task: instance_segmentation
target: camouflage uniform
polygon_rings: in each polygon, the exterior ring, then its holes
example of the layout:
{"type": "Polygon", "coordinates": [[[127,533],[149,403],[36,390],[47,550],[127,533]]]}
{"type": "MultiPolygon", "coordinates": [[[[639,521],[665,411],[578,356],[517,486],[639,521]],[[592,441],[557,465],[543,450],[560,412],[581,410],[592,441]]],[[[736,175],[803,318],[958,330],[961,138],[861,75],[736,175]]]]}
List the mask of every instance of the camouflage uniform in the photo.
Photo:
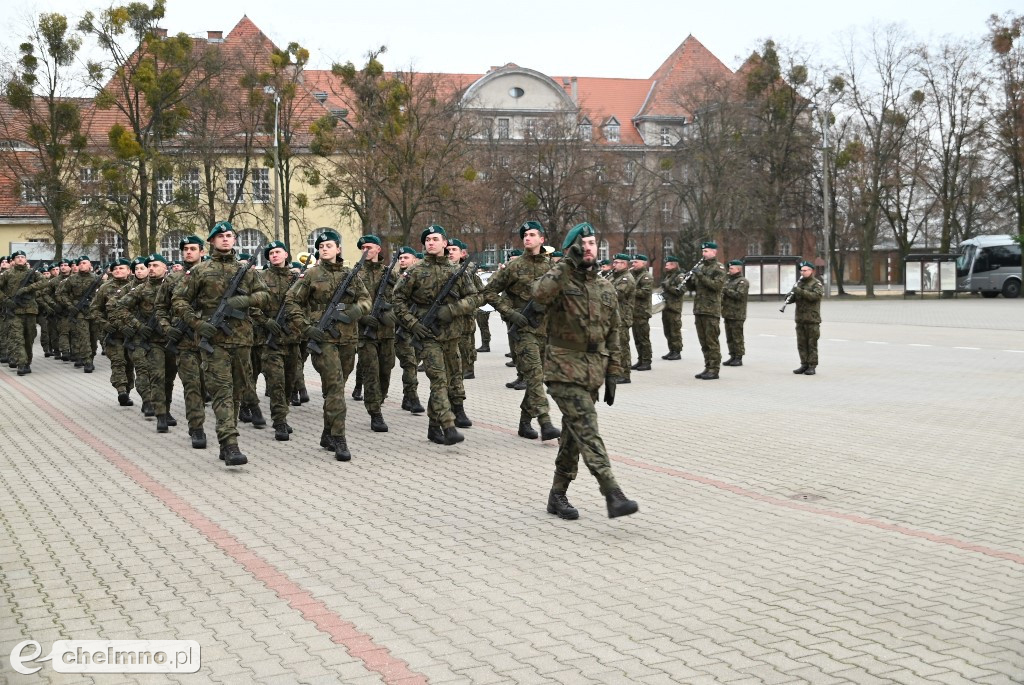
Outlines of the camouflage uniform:
{"type": "MultiPolygon", "coordinates": [[[[261,358],[261,368],[266,380],[266,387],[269,394],[272,424],[276,426],[287,425],[289,400],[295,386],[295,369],[299,353],[298,347],[299,337],[285,326],[286,318],[282,317],[283,321],[279,321],[285,330],[274,339],[274,347],[265,344],[271,332],[262,325],[256,326],[257,336],[256,342],[261,358]]],[[[269,266],[262,272],[263,281],[267,287],[270,298],[267,309],[255,317],[260,322],[276,317],[282,306],[289,288],[298,280],[287,265],[281,267],[269,266]]]]}
{"type": "Polygon", "coordinates": [[[683,348],[682,327],[682,313],[684,293],[684,288],[682,284],[682,273],[679,268],[663,272],[661,284],[663,302],[662,321],[670,355],[681,353],[683,348]]]}
{"type": "MultiPolygon", "coordinates": [[[[377,329],[360,327],[359,346],[359,365],[364,386],[363,396],[365,409],[371,417],[381,413],[382,404],[389,391],[391,374],[396,362],[395,339],[395,326],[381,322],[377,329]]],[[[374,298],[390,263],[380,261],[376,262],[365,261],[359,275],[370,298],[374,298]]],[[[396,273],[387,273],[388,283],[384,286],[383,303],[389,309],[396,273]]]]}
{"type": "Polygon", "coordinates": [[[741,273],[730,274],[722,291],[722,318],[724,319],[728,350],[731,358],[743,357],[745,353],[745,345],[743,329],[747,313],[747,300],[749,288],[749,282],[741,273]]]}
{"type": "Polygon", "coordinates": [[[630,271],[636,283],[632,325],[633,339],[637,349],[638,362],[636,366],[650,366],[652,359],[652,348],[650,338],[650,319],[652,315],[652,304],[653,278],[646,267],[630,271]]]}
{"type": "Polygon", "coordinates": [[[801,365],[812,369],[818,365],[818,352],[817,345],[820,335],[821,316],[820,311],[821,301],[824,295],[824,287],[821,281],[812,275],[798,281],[794,294],[796,307],[795,316],[798,349],[801,365]]]}
{"type": "MultiPolygon", "coordinates": [[[[438,337],[419,340],[423,347],[418,352],[430,383],[430,395],[427,408],[428,420],[446,430],[455,426],[455,411],[463,406],[465,395],[459,351],[460,330],[457,326],[457,316],[475,310],[479,300],[457,301],[477,293],[472,279],[464,278],[453,285],[451,301],[445,304],[452,305],[456,319],[450,325],[442,325],[438,337]]],[[[394,291],[394,311],[401,324],[409,331],[419,322],[419,316],[427,311],[457,266],[451,263],[445,255],[426,254],[423,259],[401,275],[394,291]]]]}
{"type": "Polygon", "coordinates": [[[489,320],[490,310],[478,309],[475,315],[477,327],[480,332],[481,342],[481,347],[485,349],[477,351],[489,351],[491,336],[489,325],[489,320]]]}
{"type": "Polygon", "coordinates": [[[110,382],[119,394],[128,393],[134,388],[134,366],[124,347],[125,342],[120,325],[111,320],[114,306],[119,298],[126,294],[130,288],[129,279],[112,279],[99,287],[90,307],[90,314],[103,337],[104,352],[110,363],[110,382]]]}
{"type": "MultiPolygon", "coordinates": [[[[370,297],[360,278],[354,278],[342,299],[346,307],[344,311],[352,320],[348,323],[338,323],[325,331],[326,339],[320,345],[323,354],[311,353],[314,367],[320,375],[324,396],[324,434],[333,438],[344,438],[346,434],[345,424],[347,411],[344,390],[345,384],[354,367],[357,341],[357,320],[371,308],[370,297]]],[[[319,322],[338,288],[352,270],[340,260],[333,262],[321,261],[307,270],[285,296],[285,313],[294,333],[298,333],[319,322]]]]}
{"type": "MultiPolygon", "coordinates": [[[[417,373],[418,361],[415,349],[412,344],[412,335],[403,329],[396,329],[395,350],[397,359],[402,371],[403,397],[403,404],[414,399],[418,402],[418,380],[417,373]]],[[[399,266],[398,279],[407,271],[399,266]]]]}
{"type": "Polygon", "coordinates": [[[695,325],[705,362],[705,371],[717,373],[721,365],[721,354],[719,341],[720,333],[720,322],[722,307],[722,292],[727,275],[723,264],[712,258],[703,260],[695,270],[688,287],[695,291],[693,309],[695,317],[695,325]]]}
{"type": "Polygon", "coordinates": [[[92,366],[95,353],[95,335],[87,306],[83,311],[79,312],[76,308],[92,285],[101,278],[92,271],[73,274],[68,278],[60,292],[61,303],[67,312],[70,323],[69,336],[72,357],[76,362],[80,362],[88,367],[92,366]]]}
{"type": "MultiPolygon", "coordinates": [[[[463,334],[459,341],[460,357],[465,376],[475,376],[475,364],[477,357],[476,343],[477,309],[461,317],[463,328],[463,334]]],[[[474,286],[478,292],[482,290],[483,284],[478,272],[479,268],[472,263],[466,273],[473,282],[474,286]]]]}
{"type": "Polygon", "coordinates": [[[603,441],[599,434],[595,403],[599,389],[608,377],[619,377],[628,370],[620,366],[621,327],[615,288],[606,280],[598,277],[594,270],[576,268],[567,259],[555,264],[535,285],[533,296],[536,302],[547,307],[548,334],[544,365],[544,379],[562,414],[562,425],[552,490],[564,493],[576,477],[580,454],[605,495],[618,488],[603,441]]]}
{"type": "MultiPolygon", "coordinates": [[[[36,322],[39,330],[39,338],[45,357],[50,357],[52,352],[49,337],[47,333],[48,329],[51,307],[45,296],[47,288],[43,286],[36,294],[36,298],[37,306],[39,311],[36,318],[36,322]]],[[[49,271],[44,270],[40,272],[46,282],[50,280],[49,271]]]]}
{"type": "Polygon", "coordinates": [[[6,350],[10,364],[23,368],[31,366],[33,358],[33,350],[36,334],[36,317],[39,311],[35,294],[47,288],[48,283],[40,273],[26,266],[13,266],[0,276],[0,300],[9,312],[7,321],[6,350]],[[26,287],[18,289],[28,276],[26,287]]]}
{"type": "MultiPolygon", "coordinates": [[[[202,360],[192,331],[186,326],[181,340],[176,343],[177,353],[177,373],[182,385],[186,416],[190,435],[203,430],[205,421],[205,406],[203,384],[202,360]]],[[[189,268],[186,262],[187,271],[171,272],[165,277],[156,298],[156,313],[161,326],[166,330],[178,325],[180,318],[173,313],[173,295],[176,289],[181,286],[186,276],[198,263],[189,268]]]]}
{"type": "Polygon", "coordinates": [[[632,363],[630,345],[630,329],[633,323],[633,311],[635,304],[635,295],[636,285],[635,280],[627,268],[619,272],[615,273],[610,280],[616,293],[619,311],[618,323],[620,340],[619,345],[619,365],[623,372],[619,377],[625,380],[630,380],[630,370],[632,363]]]}
{"type": "MultiPolygon", "coordinates": [[[[209,342],[214,352],[199,350],[217,423],[217,437],[221,447],[238,444],[237,418],[245,390],[252,384],[250,363],[253,334],[252,321],[248,318],[231,321],[231,335],[218,331],[209,342]]],[[[201,263],[188,272],[172,294],[173,313],[195,330],[213,315],[232,278],[242,266],[233,252],[223,253],[214,250],[210,260],[201,263]]],[[[248,294],[250,307],[264,307],[269,299],[265,286],[258,274],[250,269],[242,280],[238,292],[248,294]]]]}
{"type": "Polygon", "coordinates": [[[123,330],[135,330],[135,337],[125,342],[134,347],[133,360],[145,365],[149,380],[149,394],[143,396],[144,401],[149,402],[157,416],[168,415],[173,394],[174,379],[177,373],[175,356],[166,352],[165,328],[161,325],[156,308],[158,295],[165,278],[157,279],[151,276],[143,282],[116,300],[109,320],[123,330]]]}
{"type": "Polygon", "coordinates": [[[70,330],[70,322],[67,309],[63,303],[62,293],[66,286],[68,281],[72,274],[68,273],[62,273],[50,283],[48,295],[55,305],[57,320],[55,324],[55,334],[57,338],[57,348],[63,361],[71,361],[70,330]]]}

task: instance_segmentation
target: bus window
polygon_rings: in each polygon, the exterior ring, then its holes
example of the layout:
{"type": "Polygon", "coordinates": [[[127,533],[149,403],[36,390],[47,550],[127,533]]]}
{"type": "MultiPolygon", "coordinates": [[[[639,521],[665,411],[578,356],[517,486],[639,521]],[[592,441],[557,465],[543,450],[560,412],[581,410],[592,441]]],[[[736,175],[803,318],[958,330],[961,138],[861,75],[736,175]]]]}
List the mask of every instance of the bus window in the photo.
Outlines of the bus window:
{"type": "Polygon", "coordinates": [[[962,277],[967,276],[970,272],[971,263],[974,257],[977,247],[973,245],[966,245],[956,260],[956,269],[958,277],[962,277]]]}

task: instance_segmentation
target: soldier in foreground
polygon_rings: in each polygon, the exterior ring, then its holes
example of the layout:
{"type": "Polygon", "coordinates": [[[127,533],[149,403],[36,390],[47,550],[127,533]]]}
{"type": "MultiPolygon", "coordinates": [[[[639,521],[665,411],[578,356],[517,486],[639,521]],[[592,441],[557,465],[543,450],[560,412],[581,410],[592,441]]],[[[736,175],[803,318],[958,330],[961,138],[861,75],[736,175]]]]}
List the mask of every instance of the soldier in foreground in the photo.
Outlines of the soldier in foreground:
{"type": "Polygon", "coordinates": [[[534,301],[546,307],[548,318],[548,344],[544,363],[545,381],[562,414],[562,428],[553,482],[546,510],[564,519],[577,519],[580,513],[567,499],[567,489],[576,476],[580,456],[597,481],[607,504],[610,519],[638,512],[637,502],[626,498],[613,475],[605,446],[599,434],[595,404],[601,384],[605,385],[604,400],[611,406],[615,395],[615,377],[620,375],[618,310],[614,288],[596,274],[597,239],[590,223],[582,223],[571,229],[562,245],[564,259],[552,267],[534,287],[534,301]]]}
{"type": "Polygon", "coordinates": [[[48,282],[40,273],[29,266],[26,252],[16,251],[11,257],[13,264],[0,278],[0,304],[8,314],[6,351],[9,356],[9,365],[16,368],[19,376],[31,373],[32,354],[36,333],[36,317],[39,311],[36,297],[36,293],[48,287],[48,282]]]}
{"type": "Polygon", "coordinates": [[[690,289],[695,291],[693,309],[696,329],[704,358],[705,368],[701,373],[696,374],[695,378],[706,380],[718,379],[721,363],[720,338],[720,321],[722,310],[722,292],[726,279],[725,267],[717,260],[717,243],[709,241],[702,243],[702,261],[691,271],[692,275],[687,285],[690,289]]]}
{"type": "Polygon", "coordinates": [[[120,258],[114,261],[111,271],[112,278],[99,287],[90,307],[91,316],[97,325],[102,338],[104,352],[110,363],[110,384],[116,389],[119,406],[134,406],[129,394],[135,385],[135,374],[132,362],[124,347],[125,340],[119,324],[111,319],[116,302],[130,290],[130,260],[120,258]]]}
{"type": "Polygon", "coordinates": [[[794,374],[815,375],[818,362],[818,344],[821,320],[820,307],[824,292],[824,287],[821,281],[815,277],[815,269],[812,263],[805,261],[800,263],[800,279],[794,287],[793,294],[796,305],[795,317],[797,342],[801,365],[793,371],[794,374]]]}
{"type": "Polygon", "coordinates": [[[382,415],[382,405],[389,392],[391,374],[396,362],[395,349],[395,329],[397,320],[391,309],[392,292],[396,278],[390,271],[391,264],[383,259],[381,243],[377,236],[370,234],[359,238],[356,246],[367,254],[360,275],[372,305],[359,320],[358,363],[364,386],[363,396],[364,406],[370,418],[370,429],[375,432],[388,432],[388,427],[382,415]]]}
{"type": "Polygon", "coordinates": [[[745,345],[743,328],[747,313],[747,303],[749,287],[749,281],[743,277],[743,260],[733,260],[728,263],[728,278],[723,289],[722,316],[724,322],[728,349],[730,357],[727,361],[723,362],[722,366],[742,366],[742,359],[745,353],[745,345]]]}
{"type": "Polygon", "coordinates": [[[289,401],[294,385],[294,371],[298,356],[298,337],[285,330],[284,304],[286,293],[298,277],[292,273],[288,250],[282,241],[273,241],[264,246],[263,255],[268,265],[261,275],[268,290],[269,301],[266,311],[256,310],[260,325],[257,329],[256,348],[260,353],[261,369],[266,381],[266,387],[270,400],[271,417],[276,441],[288,441],[292,430],[287,422],[289,411],[289,401]]]}
{"type": "MultiPolygon", "coordinates": [[[[415,415],[423,414],[425,410],[418,397],[417,355],[411,341],[411,334],[403,329],[396,328],[395,348],[396,356],[402,371],[403,398],[401,408],[415,415]]],[[[396,279],[400,279],[401,275],[418,262],[415,250],[408,246],[404,246],[398,249],[399,256],[397,266],[396,279]]]]}

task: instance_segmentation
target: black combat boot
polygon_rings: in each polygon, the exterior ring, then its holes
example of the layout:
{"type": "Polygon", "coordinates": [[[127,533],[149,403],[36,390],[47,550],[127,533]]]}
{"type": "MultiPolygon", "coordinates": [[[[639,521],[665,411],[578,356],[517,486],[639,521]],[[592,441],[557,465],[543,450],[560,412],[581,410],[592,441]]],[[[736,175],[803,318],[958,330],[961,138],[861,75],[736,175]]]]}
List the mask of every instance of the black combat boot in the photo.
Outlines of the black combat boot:
{"type": "Polygon", "coordinates": [[[428,426],[428,431],[427,436],[430,441],[437,444],[446,444],[444,432],[439,424],[431,422],[428,426]]]}
{"type": "Polygon", "coordinates": [[[290,402],[291,406],[300,406],[301,402],[298,391],[296,390],[291,393],[290,402]]]}
{"type": "Polygon", "coordinates": [[[73,366],[77,369],[78,368],[83,368],[84,366],[84,362],[80,360],[76,359],[73,366]]]}
{"type": "Polygon", "coordinates": [[[504,356],[507,357],[511,358],[513,356],[511,352],[507,353],[506,352],[504,356]]]}
{"type": "Polygon", "coordinates": [[[70,352],[63,352],[61,356],[61,360],[64,362],[68,362],[72,360],[72,358],[70,352]]]}
{"type": "Polygon", "coordinates": [[[459,432],[455,426],[443,428],[444,440],[445,445],[451,445],[463,442],[464,438],[463,434],[459,432]]]}
{"type": "Polygon", "coordinates": [[[335,459],[339,461],[346,462],[351,460],[352,456],[347,446],[346,438],[343,436],[333,436],[332,439],[334,445],[335,459]]]}
{"type": "Polygon", "coordinates": [[[95,369],[93,362],[88,361],[84,363],[84,367],[83,369],[84,373],[93,373],[95,369]]]}
{"type": "Polygon", "coordinates": [[[633,370],[637,370],[640,365],[641,367],[642,363],[639,359],[637,362],[633,364],[630,368],[633,370]]]}
{"type": "Polygon", "coordinates": [[[333,440],[329,434],[329,432],[325,429],[322,433],[320,441],[320,446],[324,449],[333,450],[334,448],[333,440]]]}
{"type": "Polygon", "coordinates": [[[238,418],[239,422],[246,423],[252,423],[252,411],[250,407],[242,405],[239,410],[238,418]]]}
{"type": "Polygon", "coordinates": [[[708,369],[706,367],[704,370],[698,373],[693,376],[697,379],[703,379],[705,374],[708,373],[708,369]]]}
{"type": "Polygon", "coordinates": [[[738,367],[743,365],[742,360],[742,356],[736,356],[731,359],[731,362],[730,366],[737,367],[738,367]]]}
{"type": "Polygon", "coordinates": [[[402,400],[401,407],[402,410],[404,410],[408,411],[410,407],[410,399],[408,396],[404,396],[402,400]]]}
{"type": "Polygon", "coordinates": [[[252,426],[255,428],[262,428],[266,427],[267,423],[263,415],[259,406],[254,406],[250,408],[250,415],[252,426]]]}
{"type": "Polygon", "coordinates": [[[290,438],[290,428],[287,423],[275,423],[273,427],[275,432],[274,436],[276,441],[288,441],[290,438]]]}
{"type": "Polygon", "coordinates": [[[550,421],[545,422],[541,422],[541,440],[546,441],[560,438],[561,433],[559,428],[555,427],[550,421]]]}
{"type": "Polygon", "coordinates": [[[469,369],[471,370],[466,371],[463,376],[463,379],[475,379],[475,373],[473,369],[469,369]]]}
{"type": "Polygon", "coordinates": [[[701,374],[700,378],[704,380],[714,380],[719,379],[719,370],[708,370],[701,374]]]}
{"type": "Polygon", "coordinates": [[[358,385],[354,387],[354,388],[351,394],[352,399],[359,401],[363,401],[363,391],[362,386],[358,385]]]}
{"type": "Polygon", "coordinates": [[[633,368],[638,371],[647,371],[652,370],[651,361],[644,361],[639,363],[633,368]]]}
{"type": "Polygon", "coordinates": [[[816,366],[810,365],[808,365],[806,370],[804,371],[804,375],[816,375],[816,366]]]}
{"type": "Polygon", "coordinates": [[[527,389],[527,384],[524,378],[519,378],[512,384],[511,388],[518,391],[527,389]]]}
{"type": "Polygon", "coordinates": [[[453,405],[452,410],[455,416],[455,426],[459,428],[465,428],[472,427],[472,422],[467,415],[464,409],[464,405],[453,405]]]}
{"type": "Polygon", "coordinates": [[[804,374],[808,369],[809,368],[807,364],[800,364],[802,365],[798,368],[793,370],[794,375],[795,374],[804,374]]]}
{"type": "Polygon", "coordinates": [[[372,432],[388,432],[388,427],[384,420],[381,412],[375,412],[370,415],[370,424],[372,432]]]}
{"type": "Polygon", "coordinates": [[[485,342],[479,347],[478,347],[476,351],[481,353],[485,353],[490,352],[489,342],[485,342]]]}
{"type": "Polygon", "coordinates": [[[514,367],[517,365],[516,364],[515,360],[510,360],[504,364],[508,367],[514,367]]]}
{"type": "Polygon", "coordinates": [[[627,384],[631,384],[631,379],[628,377],[624,377],[624,376],[616,379],[616,385],[627,384]]]}
{"type": "Polygon", "coordinates": [[[220,452],[220,458],[224,461],[226,466],[237,466],[247,464],[247,457],[240,450],[236,444],[221,445],[220,452]]]}
{"type": "Polygon", "coordinates": [[[31,369],[29,365],[25,365],[17,366],[17,376],[23,376],[31,373],[31,369]]]}
{"type": "Polygon", "coordinates": [[[128,392],[118,392],[118,402],[120,406],[133,406],[133,402],[128,392]]]}
{"type": "Polygon", "coordinates": [[[538,432],[531,426],[532,420],[529,416],[521,416],[518,431],[518,435],[521,437],[533,440],[538,438],[539,436],[538,432]]]}
{"type": "Polygon", "coordinates": [[[176,427],[178,424],[177,420],[169,412],[166,414],[167,422],[169,427],[176,427]]]}
{"type": "MultiPolygon", "coordinates": [[[[9,357],[3,356],[1,357],[0,358],[0,364],[8,364],[9,362],[9,357]]],[[[46,354],[47,358],[50,354],[46,354]]]]}
{"type": "Polygon", "coordinates": [[[145,417],[151,417],[155,416],[155,405],[151,402],[144,402],[143,410],[142,410],[145,417]]]}
{"type": "Polygon", "coordinates": [[[410,398],[410,405],[409,410],[413,415],[417,415],[425,413],[425,409],[421,404],[419,399],[417,395],[412,395],[410,398]]]}
{"type": "Polygon", "coordinates": [[[156,431],[159,433],[167,433],[169,429],[168,430],[167,414],[160,414],[156,416],[157,422],[157,426],[156,431]]]}
{"type": "Polygon", "coordinates": [[[308,393],[305,387],[303,387],[298,390],[299,395],[300,403],[308,403],[310,400],[308,393]]]}
{"type": "Polygon", "coordinates": [[[550,490],[547,508],[547,513],[554,514],[563,519],[570,520],[575,520],[579,518],[579,511],[568,501],[566,491],[562,491],[550,490]]]}
{"type": "Polygon", "coordinates": [[[193,449],[205,449],[207,446],[207,439],[203,429],[194,429],[189,432],[193,449]]]}
{"type": "Polygon", "coordinates": [[[734,364],[735,358],[734,356],[730,356],[728,360],[722,362],[722,366],[733,366],[734,364]]]}
{"type": "Polygon", "coordinates": [[[636,501],[627,499],[621,489],[615,488],[606,494],[606,499],[609,519],[633,514],[638,511],[638,505],[636,501]]]}

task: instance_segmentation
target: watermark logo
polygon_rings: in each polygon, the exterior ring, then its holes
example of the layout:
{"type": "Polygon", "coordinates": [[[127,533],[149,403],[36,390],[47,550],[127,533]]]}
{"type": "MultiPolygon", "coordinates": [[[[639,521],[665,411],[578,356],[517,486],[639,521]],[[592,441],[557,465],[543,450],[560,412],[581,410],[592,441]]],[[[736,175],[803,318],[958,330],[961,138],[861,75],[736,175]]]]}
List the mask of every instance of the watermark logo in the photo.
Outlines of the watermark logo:
{"type": "Polygon", "coordinates": [[[30,666],[25,664],[50,662],[54,670],[59,673],[196,673],[200,667],[200,646],[197,641],[189,640],[61,640],[54,642],[49,654],[41,657],[43,649],[38,641],[26,640],[16,645],[11,652],[10,661],[12,669],[21,674],[30,675],[39,671],[43,666],[30,666]]]}

